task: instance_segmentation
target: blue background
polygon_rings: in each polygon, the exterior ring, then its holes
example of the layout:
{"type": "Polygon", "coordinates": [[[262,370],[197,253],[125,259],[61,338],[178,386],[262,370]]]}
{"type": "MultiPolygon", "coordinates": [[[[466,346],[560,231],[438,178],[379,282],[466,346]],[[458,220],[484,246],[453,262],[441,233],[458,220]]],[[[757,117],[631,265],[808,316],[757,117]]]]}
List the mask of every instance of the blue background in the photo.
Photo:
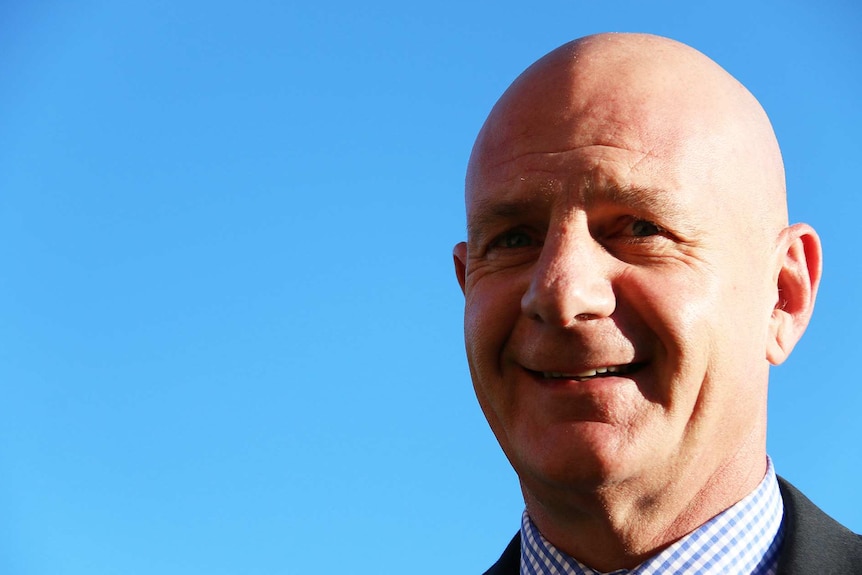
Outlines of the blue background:
{"type": "Polygon", "coordinates": [[[451,247],[464,237],[463,174],[473,138],[495,100],[520,71],[547,51],[577,36],[600,31],[645,31],[674,37],[707,53],[747,85],[768,110],[785,153],[792,219],[811,222],[823,236],[826,270],[813,323],[792,358],[772,374],[769,450],[779,471],[847,526],[862,532],[860,333],[862,314],[859,292],[862,10],[852,0],[691,3],[659,1],[439,2],[434,3],[125,1],[33,2],[0,2],[0,572],[14,574],[479,573],[494,560],[518,526],[522,504],[516,480],[475,403],[464,356],[461,329],[462,298],[452,272],[451,247]]]}

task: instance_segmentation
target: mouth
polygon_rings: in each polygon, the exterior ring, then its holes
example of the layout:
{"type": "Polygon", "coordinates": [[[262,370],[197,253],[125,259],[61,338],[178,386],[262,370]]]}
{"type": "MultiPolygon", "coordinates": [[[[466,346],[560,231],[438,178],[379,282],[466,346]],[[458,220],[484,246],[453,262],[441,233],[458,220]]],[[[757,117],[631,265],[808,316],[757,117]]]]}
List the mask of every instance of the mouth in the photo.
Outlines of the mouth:
{"type": "Polygon", "coordinates": [[[534,376],[545,380],[558,381],[586,381],[599,378],[626,375],[634,373],[643,367],[646,363],[634,363],[596,367],[577,372],[537,371],[529,370],[534,376]]]}

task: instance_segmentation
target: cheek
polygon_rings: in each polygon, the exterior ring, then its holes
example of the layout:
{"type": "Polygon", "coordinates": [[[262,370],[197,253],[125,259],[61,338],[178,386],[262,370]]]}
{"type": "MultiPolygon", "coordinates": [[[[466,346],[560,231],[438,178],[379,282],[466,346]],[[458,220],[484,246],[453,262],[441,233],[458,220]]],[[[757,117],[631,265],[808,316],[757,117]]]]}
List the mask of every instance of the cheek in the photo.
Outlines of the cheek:
{"type": "Polygon", "coordinates": [[[621,311],[629,307],[631,312],[622,314],[635,316],[669,353],[678,352],[686,347],[702,344],[717,314],[719,297],[716,284],[708,278],[701,277],[696,274],[667,273],[663,274],[652,273],[648,270],[636,270],[629,273],[620,284],[618,307],[621,311]]]}
{"type": "Polygon", "coordinates": [[[464,326],[468,357],[473,362],[481,359],[487,361],[489,355],[498,356],[512,331],[520,313],[520,303],[523,292],[515,282],[503,281],[491,281],[491,278],[483,278],[483,281],[468,286],[466,293],[464,326]]]}
{"type": "Polygon", "coordinates": [[[519,317],[521,296],[513,282],[497,282],[483,281],[469,287],[466,294],[464,327],[467,357],[475,392],[484,413],[498,437],[502,421],[507,420],[513,398],[513,389],[503,383],[503,359],[506,347],[519,317]]]}
{"type": "Polygon", "coordinates": [[[730,402],[733,395],[743,400],[747,382],[760,375],[765,354],[764,343],[767,326],[755,311],[761,307],[762,294],[750,288],[750,284],[735,282],[732,273],[721,276],[692,269],[689,274],[645,275],[632,275],[626,300],[654,338],[658,347],[656,351],[662,374],[656,399],[672,412],[683,418],[694,417],[699,405],[730,402]]]}
{"type": "Polygon", "coordinates": [[[624,321],[635,322],[631,331],[638,334],[637,342],[655,362],[658,378],[654,388],[641,390],[647,398],[662,405],[667,409],[675,410],[683,404],[690,404],[698,394],[712,363],[710,355],[714,352],[716,316],[720,314],[720,299],[716,284],[708,278],[699,277],[695,274],[670,273],[663,275],[645,272],[655,270],[637,270],[632,272],[618,294],[618,310],[624,321]]]}

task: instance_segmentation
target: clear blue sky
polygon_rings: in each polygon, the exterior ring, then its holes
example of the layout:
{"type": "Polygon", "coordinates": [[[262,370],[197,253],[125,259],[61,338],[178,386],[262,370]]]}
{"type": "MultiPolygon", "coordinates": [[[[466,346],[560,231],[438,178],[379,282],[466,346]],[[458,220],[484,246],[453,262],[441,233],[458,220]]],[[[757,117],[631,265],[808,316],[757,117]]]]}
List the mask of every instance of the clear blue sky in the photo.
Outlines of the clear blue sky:
{"type": "Polygon", "coordinates": [[[452,273],[451,246],[464,237],[463,173],[473,138],[494,101],[520,71],[543,53],[574,37],[601,31],[647,31],[686,41],[716,60],[754,91],[772,118],[787,161],[792,219],[813,223],[825,241],[826,273],[812,326],[788,363],[772,372],[769,449],[779,470],[831,514],[862,532],[862,417],[860,260],[860,158],[862,154],[862,9],[852,0],[699,3],[658,1],[438,2],[117,1],[37,2],[6,0],[0,9],[0,572],[21,575],[337,573],[399,573],[481,573],[517,529],[522,503],[514,474],[500,452],[473,398],[461,337],[462,298],[452,273]]]}

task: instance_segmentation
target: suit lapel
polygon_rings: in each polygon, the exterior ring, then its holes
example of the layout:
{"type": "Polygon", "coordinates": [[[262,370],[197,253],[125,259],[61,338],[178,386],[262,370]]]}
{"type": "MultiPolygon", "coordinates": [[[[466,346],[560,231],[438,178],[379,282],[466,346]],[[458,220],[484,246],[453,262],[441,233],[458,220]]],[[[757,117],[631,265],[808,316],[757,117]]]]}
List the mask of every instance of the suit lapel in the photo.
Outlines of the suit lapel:
{"type": "Polygon", "coordinates": [[[520,569],[520,532],[515,535],[497,562],[489,569],[483,575],[519,575],[520,569]]]}
{"type": "Polygon", "coordinates": [[[779,483],[784,504],[785,537],[779,557],[778,575],[862,574],[862,539],[832,519],[789,483],[779,477],[779,483]]]}

